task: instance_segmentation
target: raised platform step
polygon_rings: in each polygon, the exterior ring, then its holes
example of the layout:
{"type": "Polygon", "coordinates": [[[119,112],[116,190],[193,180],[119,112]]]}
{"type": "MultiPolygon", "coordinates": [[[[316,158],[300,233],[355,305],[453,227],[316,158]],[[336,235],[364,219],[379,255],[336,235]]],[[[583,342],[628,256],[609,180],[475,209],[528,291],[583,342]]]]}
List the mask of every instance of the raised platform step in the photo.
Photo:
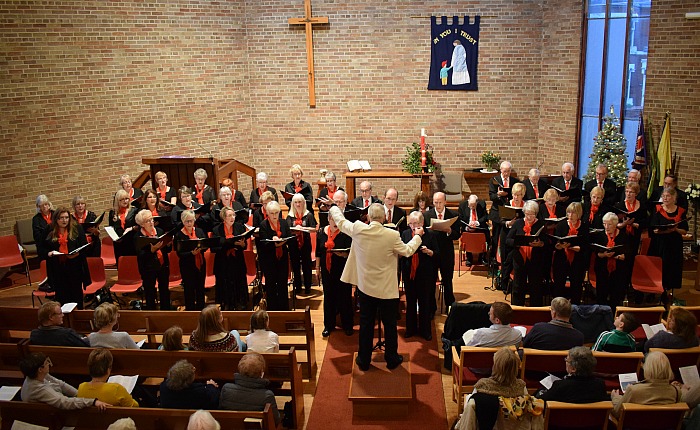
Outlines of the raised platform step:
{"type": "Polygon", "coordinates": [[[400,366],[392,370],[387,369],[383,353],[379,352],[373,354],[369,370],[363,372],[355,363],[357,352],[353,357],[353,366],[348,399],[353,402],[353,416],[368,418],[375,417],[383,419],[390,417],[405,417],[408,413],[408,407],[413,395],[410,367],[410,358],[407,354],[403,354],[404,361],[400,366]]]}

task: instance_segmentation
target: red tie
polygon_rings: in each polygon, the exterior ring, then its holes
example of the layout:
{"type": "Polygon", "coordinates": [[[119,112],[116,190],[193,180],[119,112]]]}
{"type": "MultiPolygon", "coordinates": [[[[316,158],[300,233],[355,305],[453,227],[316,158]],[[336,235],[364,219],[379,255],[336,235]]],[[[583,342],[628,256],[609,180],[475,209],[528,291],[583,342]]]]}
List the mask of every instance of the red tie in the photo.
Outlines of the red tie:
{"type": "Polygon", "coordinates": [[[603,188],[603,183],[602,182],[598,182],[598,186],[601,188],[603,188]]]}
{"type": "Polygon", "coordinates": [[[533,187],[536,199],[537,198],[539,198],[539,194],[537,185],[533,185],[533,187]]]}
{"type": "Polygon", "coordinates": [[[443,214],[438,214],[438,219],[441,220],[443,219],[443,214]]]}
{"type": "Polygon", "coordinates": [[[508,178],[505,178],[503,181],[503,186],[504,188],[508,188],[508,178]]]}
{"type": "Polygon", "coordinates": [[[365,204],[364,202],[364,207],[368,207],[369,205],[369,200],[367,199],[364,200],[365,204]]]}
{"type": "Polygon", "coordinates": [[[566,190],[569,190],[570,185],[570,181],[566,181],[565,186],[566,190]]]}
{"type": "Polygon", "coordinates": [[[392,212],[390,208],[387,212],[387,223],[391,223],[392,221],[392,212]]]}
{"type": "MultiPolygon", "coordinates": [[[[410,278],[411,280],[415,279],[415,276],[419,262],[419,258],[418,251],[416,251],[413,255],[411,259],[410,278]]],[[[415,236],[415,232],[412,232],[412,236],[415,236]]]]}
{"type": "Polygon", "coordinates": [[[475,209],[471,209],[471,220],[469,221],[476,222],[477,220],[476,211],[475,209]]]}

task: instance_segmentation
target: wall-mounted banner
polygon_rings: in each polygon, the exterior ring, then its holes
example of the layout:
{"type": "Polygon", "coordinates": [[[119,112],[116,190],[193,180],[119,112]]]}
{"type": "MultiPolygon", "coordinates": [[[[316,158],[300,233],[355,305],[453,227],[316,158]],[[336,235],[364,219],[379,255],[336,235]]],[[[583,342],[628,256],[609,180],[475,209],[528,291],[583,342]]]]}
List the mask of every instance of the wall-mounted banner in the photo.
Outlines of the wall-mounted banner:
{"type": "Polygon", "coordinates": [[[480,16],[474,16],[474,22],[470,23],[469,16],[464,16],[463,24],[459,25],[459,16],[453,16],[452,24],[448,24],[446,15],[441,17],[441,22],[437,24],[437,17],[431,16],[431,63],[428,90],[477,90],[478,47],[480,16]]]}

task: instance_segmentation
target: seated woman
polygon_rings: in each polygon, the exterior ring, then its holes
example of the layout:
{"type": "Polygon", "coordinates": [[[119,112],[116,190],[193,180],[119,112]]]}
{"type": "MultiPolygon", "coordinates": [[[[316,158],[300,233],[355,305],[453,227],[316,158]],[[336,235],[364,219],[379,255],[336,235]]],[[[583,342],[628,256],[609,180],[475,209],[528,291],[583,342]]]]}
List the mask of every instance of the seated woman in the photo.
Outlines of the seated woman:
{"type": "Polygon", "coordinates": [[[649,352],[650,348],[656,348],[679,349],[694,347],[700,345],[696,333],[697,319],[693,313],[685,309],[678,307],[673,307],[669,313],[666,323],[667,331],[661,331],[656,334],[645,342],[644,349],[645,353],[649,352]]]}
{"type": "Polygon", "coordinates": [[[593,373],[597,362],[589,347],[578,346],[570,349],[566,358],[566,366],[567,376],[554,382],[551,388],[540,395],[538,397],[546,401],[556,401],[581,404],[608,400],[604,381],[599,378],[594,378],[593,373]]]}
{"type": "Polygon", "coordinates": [[[219,402],[219,395],[218,384],[214,381],[210,379],[205,383],[199,382],[195,382],[195,367],[186,360],[179,360],[170,368],[167,374],[167,378],[160,385],[160,407],[171,409],[217,409],[219,402]]]}
{"type": "Polygon", "coordinates": [[[111,303],[102,303],[94,310],[94,326],[99,331],[91,333],[88,337],[91,347],[115,348],[130,349],[140,349],[127,332],[114,332],[113,328],[118,322],[118,307],[111,303]]]}
{"type": "MultiPolygon", "coordinates": [[[[98,219],[95,213],[86,209],[86,201],[82,196],[78,195],[73,198],[72,205],[74,211],[72,215],[82,228],[85,222],[94,222],[98,219]]],[[[92,227],[88,229],[84,229],[87,241],[91,244],[90,249],[86,254],[86,256],[93,257],[101,257],[101,247],[99,226],[97,227],[92,227]]]]}
{"type": "Polygon", "coordinates": [[[269,330],[269,314],[264,310],[258,310],[251,315],[250,332],[246,337],[247,350],[259,353],[275,353],[279,352],[279,338],[277,334],[269,330]]]}
{"type": "Polygon", "coordinates": [[[659,405],[676,403],[681,401],[681,389],[669,383],[674,379],[674,374],[668,359],[662,352],[655,351],[646,355],[643,366],[644,380],[634,385],[628,386],[624,396],[620,394],[619,390],[612,390],[611,395],[613,406],[611,414],[616,417],[619,417],[623,403],[633,403],[645,405],[659,405]]]}
{"type": "Polygon", "coordinates": [[[238,371],[234,376],[234,382],[225,384],[222,388],[219,406],[220,409],[242,411],[262,411],[266,404],[270,404],[275,420],[276,425],[279,425],[281,418],[277,406],[276,400],[273,392],[267,388],[269,381],[263,378],[265,367],[265,361],[263,356],[255,352],[250,352],[240,359],[238,366],[238,371]]]}
{"type": "Polygon", "coordinates": [[[139,407],[138,403],[123,386],[117,383],[111,383],[107,382],[111,373],[113,361],[113,357],[109,349],[99,348],[92,351],[88,358],[88,369],[91,377],[91,381],[79,384],[77,395],[78,397],[95,398],[114,406],[127,407],[139,407]]]}
{"type": "Polygon", "coordinates": [[[195,330],[191,333],[189,347],[191,350],[224,352],[233,352],[240,351],[245,353],[240,336],[236,330],[226,331],[223,326],[223,316],[219,308],[213,305],[209,305],[200,312],[198,324],[195,330]]]}
{"type": "Polygon", "coordinates": [[[157,348],[160,350],[171,351],[175,351],[188,350],[188,347],[183,344],[183,331],[181,327],[177,326],[172,326],[165,330],[162,337],[162,344],[157,348]]]}
{"type": "Polygon", "coordinates": [[[61,380],[54,377],[49,374],[50,367],[54,365],[44,353],[38,352],[32,352],[20,361],[19,366],[25,378],[21,391],[21,399],[25,402],[45,403],[59,409],[69,410],[80,409],[91,406],[95,406],[103,412],[110,405],[95,398],[76,397],[77,391],[74,387],[61,380]]]}

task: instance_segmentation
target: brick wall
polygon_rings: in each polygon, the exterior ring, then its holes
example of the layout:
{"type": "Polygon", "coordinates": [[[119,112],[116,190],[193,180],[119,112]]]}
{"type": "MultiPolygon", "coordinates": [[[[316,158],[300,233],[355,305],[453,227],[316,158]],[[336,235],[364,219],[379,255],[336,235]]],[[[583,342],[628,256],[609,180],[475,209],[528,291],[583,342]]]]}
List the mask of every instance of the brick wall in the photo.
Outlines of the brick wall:
{"type": "MultiPolygon", "coordinates": [[[[303,16],[303,0],[289,0],[212,2],[195,0],[101,1],[24,1],[0,0],[0,45],[3,51],[0,85],[3,114],[0,118],[1,161],[5,167],[0,173],[9,195],[0,201],[0,234],[8,234],[15,219],[33,216],[35,195],[46,192],[55,204],[66,204],[77,192],[86,196],[92,209],[107,208],[121,173],[136,175],[147,167],[140,163],[142,158],[169,155],[232,157],[270,174],[272,186],[280,187],[289,180],[288,169],[293,162],[303,165],[307,179],[316,182],[320,167],[343,173],[347,159],[367,158],[375,169],[398,169],[407,145],[418,141],[420,128],[427,128],[436,158],[447,172],[481,166],[480,155],[486,148],[498,151],[522,173],[542,161],[544,173],[556,172],[563,161],[573,159],[578,89],[581,5],[573,0],[529,1],[484,0],[470,5],[452,1],[352,1],[312,0],[314,16],[329,16],[330,24],[316,27],[314,34],[317,108],[308,108],[304,30],[287,24],[287,18],[303,16]],[[428,92],[430,15],[481,15],[479,92],[428,92]]],[[[407,203],[417,188],[417,181],[397,181],[402,203],[407,203]]],[[[675,100],[659,89],[653,97],[654,81],[650,78],[648,103],[675,100]]],[[[692,85],[685,89],[686,106],[699,98],[692,85]]],[[[697,67],[678,64],[678,69],[697,78],[697,67]]],[[[697,66],[697,25],[695,21],[695,57],[683,50],[697,66]]],[[[390,181],[377,181],[375,189],[381,195],[390,181]]],[[[680,137],[680,122],[674,127],[674,148],[680,137]]],[[[248,181],[240,181],[245,195],[249,189],[248,181]]],[[[664,22],[669,33],[679,26],[664,22]]],[[[650,55],[650,76],[655,61],[650,55]]],[[[697,148],[691,162],[698,163],[697,148]]],[[[691,132],[685,132],[689,148],[691,132]]]]}

